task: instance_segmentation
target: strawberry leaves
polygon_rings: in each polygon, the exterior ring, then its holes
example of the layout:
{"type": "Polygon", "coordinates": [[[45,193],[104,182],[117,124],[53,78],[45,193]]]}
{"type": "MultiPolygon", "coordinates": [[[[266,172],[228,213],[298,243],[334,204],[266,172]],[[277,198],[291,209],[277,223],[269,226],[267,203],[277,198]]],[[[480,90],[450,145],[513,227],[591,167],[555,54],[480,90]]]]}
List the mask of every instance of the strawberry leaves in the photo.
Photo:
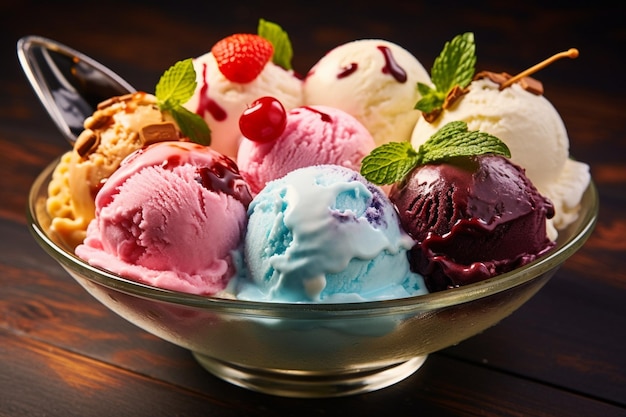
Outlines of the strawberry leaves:
{"type": "Polygon", "coordinates": [[[273,45],[274,51],[272,58],[273,63],[287,70],[291,70],[292,66],[293,50],[291,42],[286,31],[277,24],[260,18],[258,26],[258,35],[268,40],[273,45]]]}

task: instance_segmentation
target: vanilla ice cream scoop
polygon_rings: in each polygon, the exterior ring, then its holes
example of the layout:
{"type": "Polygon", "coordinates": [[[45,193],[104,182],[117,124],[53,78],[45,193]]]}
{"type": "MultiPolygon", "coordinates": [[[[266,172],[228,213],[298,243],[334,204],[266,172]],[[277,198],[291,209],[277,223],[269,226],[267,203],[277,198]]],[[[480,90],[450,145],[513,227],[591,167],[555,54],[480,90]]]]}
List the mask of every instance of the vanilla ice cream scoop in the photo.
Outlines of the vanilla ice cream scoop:
{"type": "Polygon", "coordinates": [[[522,166],[535,185],[540,189],[557,180],[569,155],[569,142],[565,125],[553,105],[543,95],[536,95],[525,90],[517,83],[501,91],[498,84],[486,78],[472,81],[469,87],[469,92],[431,124],[422,118],[417,122],[411,138],[412,144],[416,149],[443,126],[452,121],[465,121],[470,131],[477,130],[494,135],[506,143],[511,152],[512,161],[522,166]]]}
{"type": "Polygon", "coordinates": [[[418,82],[431,85],[430,76],[418,60],[407,50],[391,42],[377,39],[362,39],[343,44],[330,51],[317,62],[308,73],[304,83],[304,100],[306,105],[324,105],[341,109],[357,118],[370,132],[378,145],[389,142],[409,141],[412,130],[421,113],[413,108],[420,97],[417,87],[418,82]]]}
{"type": "Polygon", "coordinates": [[[515,83],[501,90],[499,84],[487,78],[473,80],[469,87],[469,91],[431,123],[422,118],[416,123],[411,139],[412,146],[416,149],[445,124],[452,121],[465,121],[469,130],[477,130],[497,136],[509,147],[512,161],[525,169],[527,175],[540,192],[552,200],[556,210],[555,217],[551,221],[557,229],[563,228],[576,218],[578,204],[590,180],[588,165],[569,159],[569,140],[565,125],[555,107],[542,95],[538,95],[524,89],[519,83],[515,83]]]}

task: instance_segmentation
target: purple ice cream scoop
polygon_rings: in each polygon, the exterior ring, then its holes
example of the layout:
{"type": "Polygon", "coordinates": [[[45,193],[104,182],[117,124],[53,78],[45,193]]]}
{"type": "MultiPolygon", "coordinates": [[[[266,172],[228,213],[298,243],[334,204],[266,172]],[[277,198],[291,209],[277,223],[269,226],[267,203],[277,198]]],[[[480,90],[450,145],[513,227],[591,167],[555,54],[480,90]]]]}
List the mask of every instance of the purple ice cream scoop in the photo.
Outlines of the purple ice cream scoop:
{"type": "Polygon", "coordinates": [[[540,194],[525,174],[524,170],[503,156],[482,155],[467,157],[460,157],[441,163],[418,166],[401,182],[394,185],[390,192],[390,199],[397,207],[402,226],[417,242],[410,252],[411,269],[423,275],[429,291],[433,292],[477,282],[517,268],[534,260],[554,247],[546,232],[546,220],[554,216],[554,208],[551,202],[540,194]]]}

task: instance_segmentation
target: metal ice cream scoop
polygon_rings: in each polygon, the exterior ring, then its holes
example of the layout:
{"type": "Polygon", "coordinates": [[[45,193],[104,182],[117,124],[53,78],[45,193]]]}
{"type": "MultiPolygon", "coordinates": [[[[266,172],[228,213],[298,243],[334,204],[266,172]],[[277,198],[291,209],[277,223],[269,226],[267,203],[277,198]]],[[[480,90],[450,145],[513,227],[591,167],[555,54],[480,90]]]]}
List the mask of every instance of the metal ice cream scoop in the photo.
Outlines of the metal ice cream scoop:
{"type": "Polygon", "coordinates": [[[37,36],[27,36],[18,40],[17,47],[18,58],[22,68],[35,92],[54,122],[72,146],[83,129],[83,121],[93,114],[99,103],[114,96],[122,95],[136,91],[128,82],[100,63],[77,51],[53,40],[37,36]]]}

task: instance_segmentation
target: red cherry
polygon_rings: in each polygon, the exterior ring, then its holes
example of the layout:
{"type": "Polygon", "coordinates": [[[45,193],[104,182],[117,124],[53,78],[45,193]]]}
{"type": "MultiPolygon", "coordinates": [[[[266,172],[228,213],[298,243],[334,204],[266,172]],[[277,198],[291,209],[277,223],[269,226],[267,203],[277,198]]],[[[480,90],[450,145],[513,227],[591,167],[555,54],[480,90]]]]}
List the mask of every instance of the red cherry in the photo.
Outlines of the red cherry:
{"type": "Polygon", "coordinates": [[[286,126],[287,116],[285,109],[280,101],[273,97],[265,96],[254,101],[241,115],[239,121],[239,125],[242,135],[255,142],[267,143],[276,140],[283,132],[286,126]]]}

